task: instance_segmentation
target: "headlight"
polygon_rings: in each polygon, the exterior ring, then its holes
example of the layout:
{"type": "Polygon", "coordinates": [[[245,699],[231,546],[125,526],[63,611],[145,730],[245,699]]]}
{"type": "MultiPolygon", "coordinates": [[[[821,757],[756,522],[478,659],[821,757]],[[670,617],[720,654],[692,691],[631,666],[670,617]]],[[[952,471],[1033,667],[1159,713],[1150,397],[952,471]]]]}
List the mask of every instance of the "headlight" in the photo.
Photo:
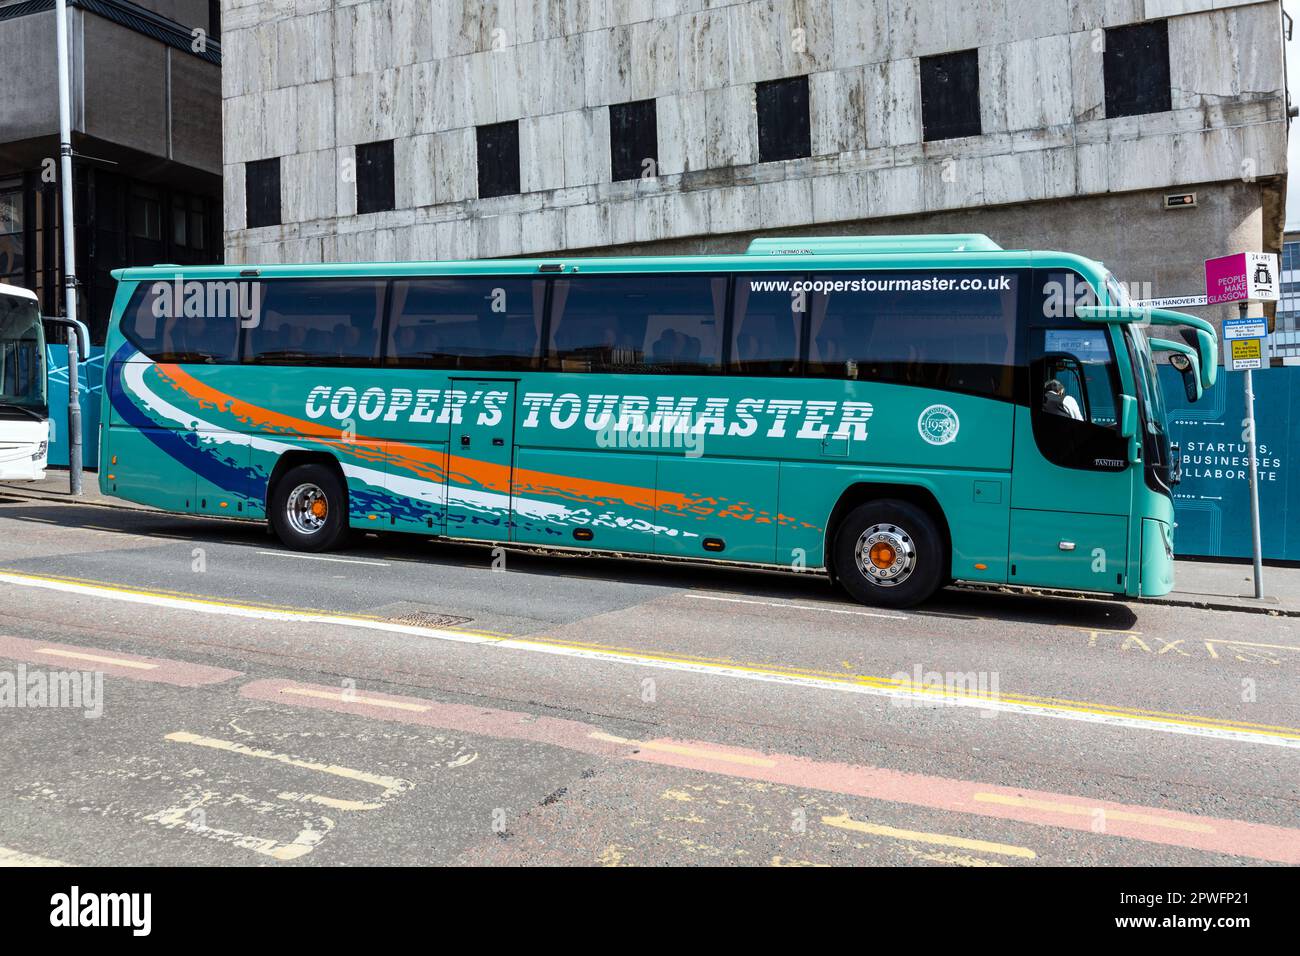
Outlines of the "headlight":
{"type": "Polygon", "coordinates": [[[38,445],[36,451],[32,457],[32,461],[38,461],[45,457],[47,453],[48,441],[41,441],[38,445]]]}

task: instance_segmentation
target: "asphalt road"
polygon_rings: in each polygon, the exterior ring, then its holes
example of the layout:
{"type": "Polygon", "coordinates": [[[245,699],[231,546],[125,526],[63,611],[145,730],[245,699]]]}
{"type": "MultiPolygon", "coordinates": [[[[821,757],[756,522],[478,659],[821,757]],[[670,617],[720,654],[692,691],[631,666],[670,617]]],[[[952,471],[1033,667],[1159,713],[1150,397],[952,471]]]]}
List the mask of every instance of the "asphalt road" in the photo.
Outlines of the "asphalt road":
{"type": "Polygon", "coordinates": [[[315,557],[286,552],[257,525],[0,497],[0,863],[358,865],[391,864],[919,864],[964,866],[1300,863],[1300,618],[951,588],[924,609],[891,613],[850,604],[819,578],[493,551],[402,537],[367,537],[345,552],[315,557]],[[56,672],[102,673],[102,697],[89,680],[79,707],[20,706],[4,686],[48,687],[56,672]]]}

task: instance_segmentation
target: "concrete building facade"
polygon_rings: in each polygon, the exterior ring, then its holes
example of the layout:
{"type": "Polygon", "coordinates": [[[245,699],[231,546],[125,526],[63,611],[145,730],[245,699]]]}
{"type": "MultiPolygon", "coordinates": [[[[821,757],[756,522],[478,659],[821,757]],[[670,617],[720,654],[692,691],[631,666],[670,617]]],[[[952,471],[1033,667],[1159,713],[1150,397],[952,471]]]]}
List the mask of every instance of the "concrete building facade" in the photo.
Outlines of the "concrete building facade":
{"type": "MultiPolygon", "coordinates": [[[[130,264],[159,262],[206,263],[222,261],[219,2],[211,0],[68,0],[71,112],[74,159],[74,202],[82,314],[100,343],[115,290],[110,270],[130,264]]],[[[4,83],[0,90],[0,280],[33,289],[45,314],[62,314],[63,276],[58,176],[59,126],[55,0],[0,0],[0,64],[4,64],[4,83]]]]}
{"type": "Polygon", "coordinates": [[[1204,292],[1201,260],[1233,250],[1281,250],[1289,112],[1284,63],[1284,18],[1279,0],[375,0],[225,0],[223,96],[226,256],[238,262],[435,259],[583,253],[740,251],[756,235],[985,232],[1007,247],[1063,248],[1105,260],[1120,278],[1157,297],[1204,292]]]}

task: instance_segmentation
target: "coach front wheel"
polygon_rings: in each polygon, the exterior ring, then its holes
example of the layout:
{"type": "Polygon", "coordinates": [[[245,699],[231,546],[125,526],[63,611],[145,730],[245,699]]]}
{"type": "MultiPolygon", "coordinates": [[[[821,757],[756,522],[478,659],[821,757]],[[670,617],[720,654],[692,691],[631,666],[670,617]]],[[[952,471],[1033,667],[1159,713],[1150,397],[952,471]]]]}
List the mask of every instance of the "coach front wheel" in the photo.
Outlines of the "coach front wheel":
{"type": "Polygon", "coordinates": [[[833,559],[836,577],[853,598],[864,604],[903,608],[923,602],[942,586],[947,577],[949,560],[943,537],[932,517],[923,509],[906,501],[887,499],[859,505],[841,523],[834,542],[833,559]]]}
{"type": "Polygon", "coordinates": [[[336,471],[321,464],[307,464],[294,467],[282,476],[273,490],[269,507],[270,523],[282,543],[295,550],[314,552],[325,551],[338,544],[348,529],[348,500],[344,483],[336,471]]]}

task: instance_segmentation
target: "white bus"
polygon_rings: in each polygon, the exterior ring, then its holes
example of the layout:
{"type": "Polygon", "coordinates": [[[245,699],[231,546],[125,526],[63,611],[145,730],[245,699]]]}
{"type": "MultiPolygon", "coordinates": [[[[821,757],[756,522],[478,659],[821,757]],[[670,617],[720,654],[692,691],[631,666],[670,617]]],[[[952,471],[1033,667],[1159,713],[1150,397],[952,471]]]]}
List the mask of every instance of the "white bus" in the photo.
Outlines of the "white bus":
{"type": "Polygon", "coordinates": [[[45,477],[50,430],[44,333],[37,296],[27,289],[0,283],[0,480],[39,480],[45,477]]]}

